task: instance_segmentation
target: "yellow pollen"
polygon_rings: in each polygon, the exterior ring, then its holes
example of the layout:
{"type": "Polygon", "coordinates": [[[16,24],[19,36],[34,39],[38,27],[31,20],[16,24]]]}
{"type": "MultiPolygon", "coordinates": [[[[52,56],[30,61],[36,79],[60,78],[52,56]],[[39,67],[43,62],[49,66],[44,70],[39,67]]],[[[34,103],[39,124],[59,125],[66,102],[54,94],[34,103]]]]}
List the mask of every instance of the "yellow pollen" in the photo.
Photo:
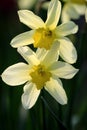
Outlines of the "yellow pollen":
{"type": "Polygon", "coordinates": [[[87,2],[84,0],[71,0],[72,3],[81,4],[85,4],[87,2]]]}
{"type": "Polygon", "coordinates": [[[42,89],[46,82],[50,80],[51,74],[51,73],[46,70],[45,66],[44,66],[40,64],[36,66],[33,66],[31,70],[30,75],[32,79],[32,82],[35,83],[38,90],[41,89],[42,89]]]}
{"type": "Polygon", "coordinates": [[[42,48],[46,48],[44,49],[49,50],[51,46],[52,45],[54,40],[55,40],[56,36],[55,32],[53,29],[52,31],[47,28],[48,29],[40,28],[36,30],[33,36],[33,38],[35,42],[34,43],[34,47],[35,47],[38,48],[36,47],[42,48]]]}

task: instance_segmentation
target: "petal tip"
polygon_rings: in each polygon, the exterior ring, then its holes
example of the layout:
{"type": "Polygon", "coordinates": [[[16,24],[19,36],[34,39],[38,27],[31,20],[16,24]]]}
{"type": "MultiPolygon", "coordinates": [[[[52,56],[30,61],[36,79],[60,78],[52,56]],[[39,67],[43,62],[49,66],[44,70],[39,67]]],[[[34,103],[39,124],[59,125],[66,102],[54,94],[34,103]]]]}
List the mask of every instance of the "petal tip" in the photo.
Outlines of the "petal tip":
{"type": "Polygon", "coordinates": [[[67,96],[64,101],[63,99],[63,102],[60,104],[65,105],[66,105],[68,101],[67,96]]]}
{"type": "Polygon", "coordinates": [[[17,48],[16,47],[14,44],[13,39],[10,43],[10,44],[13,48],[17,48]]]}
{"type": "Polygon", "coordinates": [[[75,33],[77,33],[79,28],[78,29],[78,25],[76,25],[75,29],[75,33]]]}

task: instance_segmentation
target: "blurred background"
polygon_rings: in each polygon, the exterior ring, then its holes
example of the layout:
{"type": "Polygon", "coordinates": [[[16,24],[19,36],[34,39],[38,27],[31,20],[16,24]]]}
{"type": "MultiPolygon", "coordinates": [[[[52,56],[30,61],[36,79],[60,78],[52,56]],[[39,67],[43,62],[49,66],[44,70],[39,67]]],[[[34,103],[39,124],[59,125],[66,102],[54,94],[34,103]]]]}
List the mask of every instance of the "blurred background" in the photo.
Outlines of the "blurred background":
{"type": "MultiPolygon", "coordinates": [[[[23,85],[14,87],[6,85],[0,78],[0,130],[53,130],[64,130],[61,126],[61,121],[67,128],[67,130],[87,130],[87,77],[87,24],[83,15],[78,20],[74,20],[75,23],[79,25],[79,30],[77,34],[73,36],[70,36],[70,37],[74,44],[77,50],[78,55],[78,59],[75,65],[74,63],[74,66],[79,69],[79,71],[77,75],[72,79],[68,80],[62,80],[64,88],[67,94],[68,98],[68,104],[63,106],[59,105],[47,92],[43,90],[40,95],[38,100],[34,106],[34,107],[29,110],[25,110],[22,105],[21,102],[21,96],[23,92],[23,85]],[[45,101],[40,97],[44,96],[45,101]]],[[[39,0],[28,0],[34,2],[30,4],[22,3],[20,7],[20,0],[0,0],[0,74],[9,66],[18,62],[23,61],[22,57],[17,53],[16,49],[15,49],[10,46],[10,42],[12,38],[21,33],[29,30],[29,28],[24,25],[20,22],[18,18],[17,11],[21,8],[29,9],[38,14],[45,22],[47,10],[41,8],[43,1],[39,0]]],[[[62,2],[62,6],[63,6],[63,2],[61,1],[62,2]]]]}

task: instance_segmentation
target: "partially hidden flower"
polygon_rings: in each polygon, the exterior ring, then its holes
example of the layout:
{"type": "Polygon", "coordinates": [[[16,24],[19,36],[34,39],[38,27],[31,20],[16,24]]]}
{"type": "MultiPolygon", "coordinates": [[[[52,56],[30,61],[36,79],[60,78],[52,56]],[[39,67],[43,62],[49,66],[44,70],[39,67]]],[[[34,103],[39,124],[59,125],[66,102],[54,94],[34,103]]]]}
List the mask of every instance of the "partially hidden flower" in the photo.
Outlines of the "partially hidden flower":
{"type": "MultiPolygon", "coordinates": [[[[87,7],[86,5],[85,17],[86,23],[87,21],[87,7]]],[[[86,1],[87,3],[87,0],[86,1]]]]}
{"type": "Polygon", "coordinates": [[[3,81],[9,85],[13,86],[25,84],[24,88],[24,92],[21,99],[22,99],[22,103],[25,109],[30,109],[36,102],[40,93],[41,89],[45,88],[45,90],[53,96],[56,101],[63,105],[67,103],[67,97],[62,84],[61,80],[58,78],[63,78],[68,79],[72,78],[78,71],[78,69],[76,69],[71,65],[67,63],[61,61],[57,61],[58,59],[58,53],[57,51],[58,47],[57,43],[55,43],[50,50],[46,51],[45,49],[37,49],[36,53],[32,51],[29,47],[25,46],[26,47],[20,47],[19,46],[18,51],[23,57],[27,62],[27,63],[20,62],[9,67],[3,72],[1,76],[3,81]]]}
{"type": "Polygon", "coordinates": [[[62,22],[66,22],[70,20],[71,19],[80,19],[78,18],[82,15],[85,15],[86,5],[86,0],[64,0],[62,0],[66,2],[65,3],[62,11],[62,15],[61,19],[62,17],[62,22]]]}
{"type": "Polygon", "coordinates": [[[58,23],[61,11],[61,4],[59,0],[52,0],[49,5],[48,9],[46,22],[43,21],[39,16],[35,15],[32,11],[24,10],[19,10],[18,13],[20,20],[23,23],[32,29],[31,31],[28,31],[19,35],[12,39],[11,44],[14,47],[16,47],[28,45],[33,43],[34,47],[39,48],[44,48],[48,51],[55,42],[55,39],[59,44],[60,42],[59,53],[60,55],[66,62],[71,63],[71,64],[76,62],[77,58],[77,53],[75,48],[71,41],[65,36],[76,33],[78,29],[78,26],[74,23],[70,21],[66,23],[62,24],[58,26],[57,27],[57,23],[58,23]]]}
{"type": "Polygon", "coordinates": [[[17,2],[19,9],[31,9],[35,4],[37,0],[17,0],[17,2]]]}

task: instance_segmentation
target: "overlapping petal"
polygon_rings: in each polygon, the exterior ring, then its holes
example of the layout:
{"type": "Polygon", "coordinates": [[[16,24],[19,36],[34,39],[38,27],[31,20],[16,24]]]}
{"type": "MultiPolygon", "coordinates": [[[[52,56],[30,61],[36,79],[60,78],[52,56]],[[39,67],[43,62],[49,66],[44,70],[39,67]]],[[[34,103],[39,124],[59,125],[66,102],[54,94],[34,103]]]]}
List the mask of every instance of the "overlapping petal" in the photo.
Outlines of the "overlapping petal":
{"type": "Polygon", "coordinates": [[[55,29],[56,26],[59,20],[61,11],[61,4],[59,0],[52,0],[50,3],[49,7],[48,8],[47,18],[46,22],[46,26],[51,29],[55,29]]]}
{"type": "Polygon", "coordinates": [[[53,62],[58,60],[58,56],[59,56],[58,50],[60,46],[60,43],[56,41],[55,42],[52,46],[50,50],[48,51],[43,60],[42,63],[46,65],[47,66],[48,66],[53,63],[53,62]]]}
{"type": "Polygon", "coordinates": [[[4,82],[8,84],[9,85],[13,86],[20,85],[24,83],[30,79],[29,72],[29,65],[28,65],[24,63],[19,63],[15,64],[9,67],[3,72],[1,76],[4,82]]]}
{"type": "Polygon", "coordinates": [[[44,23],[42,19],[38,16],[33,13],[32,11],[26,10],[19,10],[18,13],[20,21],[32,29],[36,29],[39,28],[44,27],[44,23]]]}
{"type": "Polygon", "coordinates": [[[64,62],[59,61],[54,63],[50,66],[51,73],[59,77],[60,78],[69,79],[73,77],[78,71],[78,69],[75,69],[73,66],[69,64],[64,62]]]}
{"type": "Polygon", "coordinates": [[[67,103],[67,97],[65,92],[62,86],[62,84],[60,80],[58,78],[57,80],[52,78],[51,77],[50,81],[47,82],[45,88],[48,92],[49,93],[54,97],[55,100],[56,98],[56,101],[63,105],[67,103]]]}
{"type": "Polygon", "coordinates": [[[40,63],[40,62],[37,58],[36,53],[29,48],[30,47],[24,46],[26,47],[19,47],[17,50],[24,59],[31,65],[36,65],[40,63]]]}
{"type": "Polygon", "coordinates": [[[27,83],[24,87],[24,92],[22,96],[22,103],[25,109],[31,109],[29,108],[33,107],[34,103],[35,104],[40,93],[40,89],[39,91],[33,83],[27,83]]]}
{"type": "Polygon", "coordinates": [[[36,52],[36,54],[37,58],[41,61],[43,61],[44,57],[47,55],[48,51],[44,48],[40,49],[42,48],[38,48],[36,52]]]}
{"type": "Polygon", "coordinates": [[[32,30],[27,32],[26,32],[18,35],[12,39],[11,43],[10,43],[12,47],[16,47],[16,48],[21,46],[28,45],[34,43],[34,38],[33,40],[32,36],[34,33],[34,31],[32,30]]]}
{"type": "Polygon", "coordinates": [[[58,40],[60,43],[60,50],[59,51],[60,55],[63,59],[65,61],[71,64],[75,63],[77,59],[77,54],[76,50],[74,46],[70,40],[68,38],[64,37],[65,38],[59,39],[58,40]]]}

